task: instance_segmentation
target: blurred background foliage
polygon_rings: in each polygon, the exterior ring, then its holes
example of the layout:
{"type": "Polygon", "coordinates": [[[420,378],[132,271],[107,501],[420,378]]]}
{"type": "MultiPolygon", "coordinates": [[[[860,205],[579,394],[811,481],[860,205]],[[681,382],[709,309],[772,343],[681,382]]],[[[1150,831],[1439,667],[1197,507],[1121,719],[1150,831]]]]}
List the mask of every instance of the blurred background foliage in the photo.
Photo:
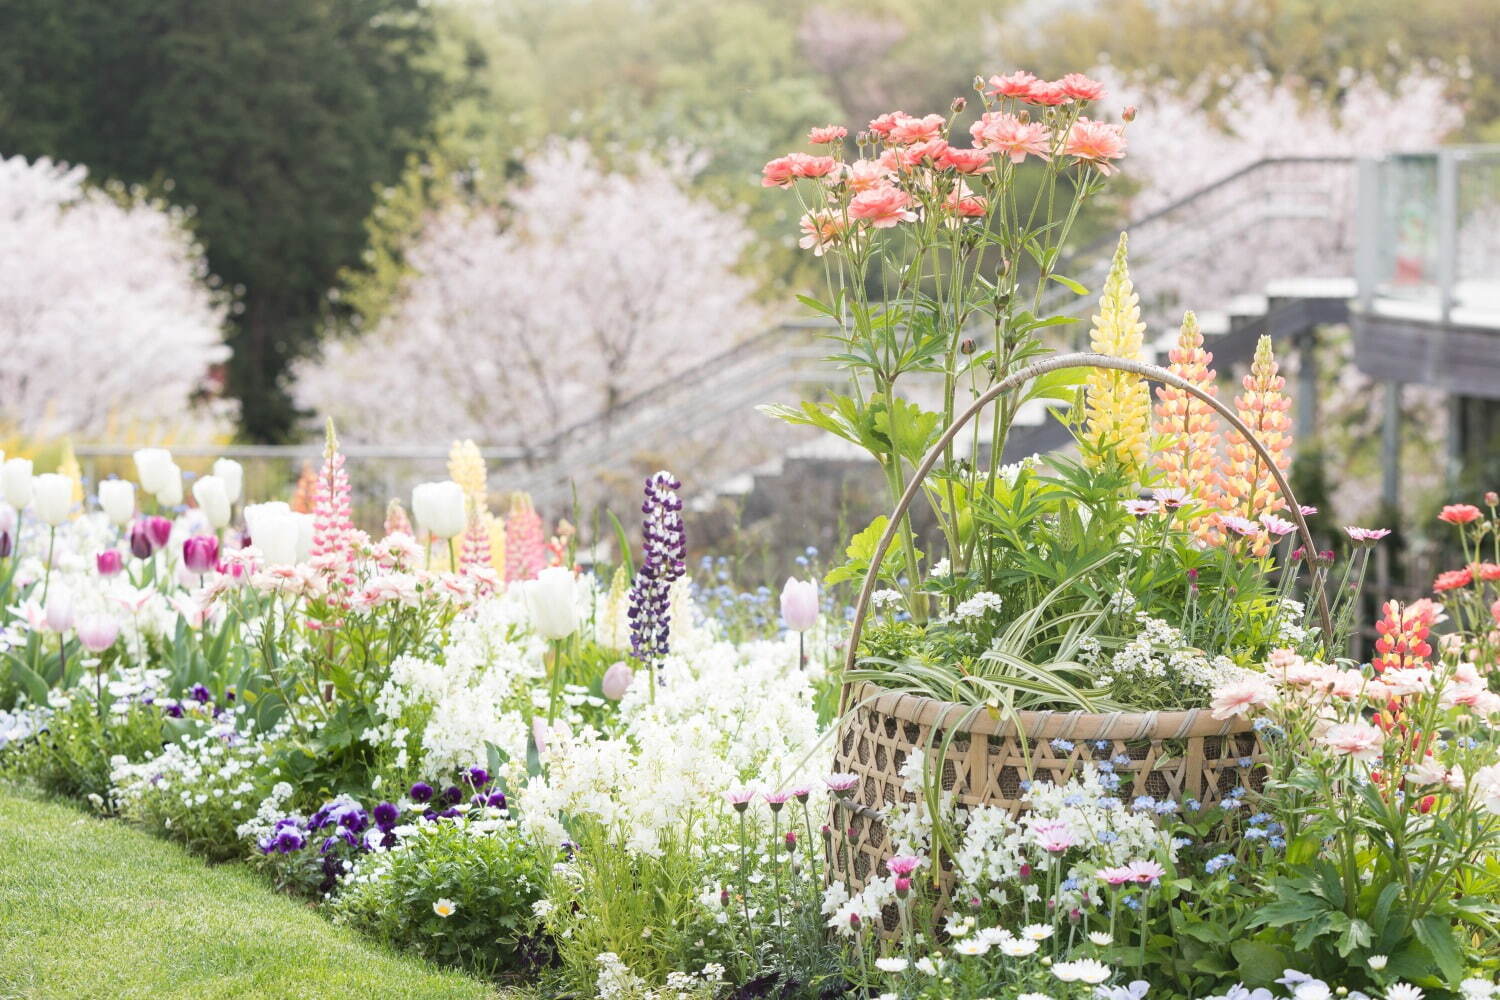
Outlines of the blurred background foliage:
{"type": "Polygon", "coordinates": [[[1342,0],[1069,0],[720,0],[263,0],[254,4],[206,4],[183,0],[0,0],[0,153],[86,163],[94,177],[144,185],[196,213],[193,224],[215,274],[239,296],[226,336],[233,350],[226,391],[242,401],[240,435],[252,441],[287,441],[300,427],[285,384],[290,365],[331,328],[368,325],[385,313],[405,274],[401,250],[431,208],[448,198],[474,197],[501,204],[525,157],[550,136],[584,137],[603,159],[685,146],[707,155],[695,182],[701,194],[743,212],[760,237],[745,266],[779,302],[801,281],[793,201],[761,190],[756,173],[768,156],[799,145],[809,122],[860,124],[881,110],[941,111],[980,74],[1022,66],[1047,76],[1105,64],[1169,88],[1259,70],[1304,83],[1308,101],[1332,101],[1362,72],[1395,85],[1415,64],[1441,74],[1467,109],[1464,139],[1500,139],[1500,19],[1493,0],[1342,0]]]}

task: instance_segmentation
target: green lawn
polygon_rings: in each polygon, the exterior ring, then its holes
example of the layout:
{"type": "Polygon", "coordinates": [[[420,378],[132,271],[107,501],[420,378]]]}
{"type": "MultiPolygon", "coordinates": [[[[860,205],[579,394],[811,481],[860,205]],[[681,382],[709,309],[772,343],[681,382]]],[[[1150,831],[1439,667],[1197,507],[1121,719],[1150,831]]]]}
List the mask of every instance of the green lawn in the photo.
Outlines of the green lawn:
{"type": "Polygon", "coordinates": [[[70,806],[35,800],[0,786],[0,1000],[43,998],[139,998],[197,1000],[351,998],[498,998],[502,993],[473,979],[397,955],[323,919],[297,900],[274,893],[249,870],[236,865],[211,867],[175,846],[114,821],[97,820],[70,806]]]}

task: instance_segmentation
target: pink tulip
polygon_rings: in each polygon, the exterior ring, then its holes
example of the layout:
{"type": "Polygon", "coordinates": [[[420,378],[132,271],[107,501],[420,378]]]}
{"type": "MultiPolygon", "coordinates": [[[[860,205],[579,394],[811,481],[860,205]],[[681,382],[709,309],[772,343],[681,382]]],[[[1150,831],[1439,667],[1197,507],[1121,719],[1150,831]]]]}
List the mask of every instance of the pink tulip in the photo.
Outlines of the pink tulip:
{"type": "Polygon", "coordinates": [[[159,549],[165,546],[170,538],[173,525],[170,519],[160,516],[153,516],[146,519],[146,529],[154,549],[159,549]]]}
{"type": "Polygon", "coordinates": [[[212,535],[195,535],[184,540],[182,548],[183,564],[189,572],[198,575],[206,574],[215,568],[218,562],[219,548],[218,539],[212,535]]]}
{"type": "Polygon", "coordinates": [[[815,624],[819,615],[819,601],[817,584],[812,581],[799,581],[794,578],[788,578],[781,595],[781,611],[784,625],[791,631],[804,632],[815,624]]]}
{"type": "Polygon", "coordinates": [[[108,549],[100,552],[96,555],[96,565],[98,573],[105,577],[112,577],[120,573],[123,568],[123,558],[121,552],[116,549],[108,549]]]}
{"type": "Polygon", "coordinates": [[[73,613],[72,602],[66,595],[58,594],[53,594],[48,601],[45,610],[47,627],[53,632],[64,633],[73,626],[73,613]]]}
{"type": "Polygon", "coordinates": [[[100,653],[111,647],[118,637],[119,627],[113,618],[102,615],[92,615],[84,618],[78,623],[77,634],[80,642],[93,653],[100,653]]]}
{"type": "Polygon", "coordinates": [[[605,696],[612,701],[618,701],[622,699],[632,683],[633,677],[633,670],[622,661],[617,661],[607,669],[602,679],[602,689],[605,696]]]}

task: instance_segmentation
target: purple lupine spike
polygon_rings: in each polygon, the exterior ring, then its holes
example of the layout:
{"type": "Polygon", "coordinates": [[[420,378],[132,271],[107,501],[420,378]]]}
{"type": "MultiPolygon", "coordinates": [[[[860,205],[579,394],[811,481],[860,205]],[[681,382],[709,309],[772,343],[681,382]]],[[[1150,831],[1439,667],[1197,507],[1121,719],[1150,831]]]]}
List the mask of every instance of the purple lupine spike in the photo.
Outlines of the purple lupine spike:
{"type": "Polygon", "coordinates": [[[683,503],[676,492],[682,484],[668,472],[662,471],[646,479],[643,505],[643,559],[632,586],[628,614],[631,629],[633,657],[651,668],[668,653],[670,632],[670,590],[672,583],[685,574],[685,531],[682,515],[683,503]]]}

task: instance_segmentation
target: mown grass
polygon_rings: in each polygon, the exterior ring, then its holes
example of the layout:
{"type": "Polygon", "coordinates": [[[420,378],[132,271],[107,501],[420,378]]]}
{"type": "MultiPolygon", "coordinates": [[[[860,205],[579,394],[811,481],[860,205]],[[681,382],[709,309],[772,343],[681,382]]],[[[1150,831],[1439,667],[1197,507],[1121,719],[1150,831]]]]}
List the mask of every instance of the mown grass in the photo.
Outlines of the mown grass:
{"type": "Polygon", "coordinates": [[[398,955],[328,921],[294,899],[276,894],[250,870],[237,865],[210,866],[174,845],[116,822],[96,819],[71,806],[39,800],[18,789],[0,786],[0,1000],[119,998],[246,1000],[372,997],[474,1000],[510,995],[471,978],[398,955]]]}

